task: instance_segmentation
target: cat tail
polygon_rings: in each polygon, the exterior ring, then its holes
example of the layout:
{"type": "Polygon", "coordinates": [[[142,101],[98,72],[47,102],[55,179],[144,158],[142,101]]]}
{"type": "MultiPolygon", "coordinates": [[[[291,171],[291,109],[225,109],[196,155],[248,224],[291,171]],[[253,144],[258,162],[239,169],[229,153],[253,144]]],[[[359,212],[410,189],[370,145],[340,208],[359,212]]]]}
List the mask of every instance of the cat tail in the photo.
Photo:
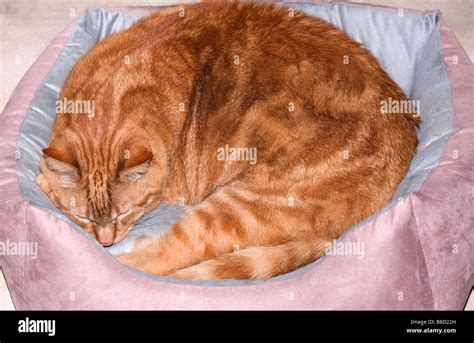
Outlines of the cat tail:
{"type": "Polygon", "coordinates": [[[212,259],[200,263],[177,271],[168,276],[183,279],[205,280],[218,279],[267,279],[273,276],[287,273],[307,264],[312,262],[325,254],[326,249],[330,242],[319,238],[310,240],[293,240],[278,245],[247,248],[212,259]]]}

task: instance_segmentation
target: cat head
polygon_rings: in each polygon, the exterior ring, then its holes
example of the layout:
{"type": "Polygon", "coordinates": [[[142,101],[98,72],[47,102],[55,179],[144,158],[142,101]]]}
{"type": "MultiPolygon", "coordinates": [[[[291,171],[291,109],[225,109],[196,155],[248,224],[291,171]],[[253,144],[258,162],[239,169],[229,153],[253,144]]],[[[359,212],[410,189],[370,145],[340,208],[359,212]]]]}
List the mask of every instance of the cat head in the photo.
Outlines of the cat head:
{"type": "Polygon", "coordinates": [[[159,160],[146,143],[133,141],[127,142],[114,152],[114,149],[99,145],[95,147],[75,146],[65,140],[52,142],[49,147],[43,150],[43,157],[40,161],[41,176],[36,180],[40,186],[58,208],[74,222],[91,234],[104,246],[109,246],[123,239],[135,223],[144,213],[157,207],[161,196],[163,180],[163,170],[159,160]]]}

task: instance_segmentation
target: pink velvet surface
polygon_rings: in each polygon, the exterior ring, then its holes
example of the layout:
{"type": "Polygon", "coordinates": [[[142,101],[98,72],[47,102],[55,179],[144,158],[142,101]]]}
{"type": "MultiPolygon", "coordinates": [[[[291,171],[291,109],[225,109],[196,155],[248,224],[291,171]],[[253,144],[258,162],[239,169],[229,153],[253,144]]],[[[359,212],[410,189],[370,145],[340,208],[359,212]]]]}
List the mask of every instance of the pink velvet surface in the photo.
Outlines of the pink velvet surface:
{"type": "MultiPolygon", "coordinates": [[[[67,42],[75,23],[71,25],[54,40],[23,78],[10,99],[2,116],[0,131],[0,241],[33,242],[38,243],[38,257],[0,255],[0,260],[16,309],[462,309],[474,281],[472,264],[474,259],[472,244],[474,238],[471,225],[472,186],[473,86],[473,66],[452,32],[443,24],[441,32],[443,55],[451,83],[454,106],[454,131],[445,148],[438,167],[430,173],[422,188],[363,226],[351,230],[339,241],[364,243],[364,258],[353,255],[333,255],[325,257],[309,271],[289,280],[242,286],[208,286],[186,285],[160,281],[129,270],[122,266],[94,241],[50,214],[29,205],[22,199],[15,173],[16,161],[15,147],[21,125],[38,88],[67,42]]],[[[142,9],[121,7],[121,11],[137,11],[142,9]]]]}

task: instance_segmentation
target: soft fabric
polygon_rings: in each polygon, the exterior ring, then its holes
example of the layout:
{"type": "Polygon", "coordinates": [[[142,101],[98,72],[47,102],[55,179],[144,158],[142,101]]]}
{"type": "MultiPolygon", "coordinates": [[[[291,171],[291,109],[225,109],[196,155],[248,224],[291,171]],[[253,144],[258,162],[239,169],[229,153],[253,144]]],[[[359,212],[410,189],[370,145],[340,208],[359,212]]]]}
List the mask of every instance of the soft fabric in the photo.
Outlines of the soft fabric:
{"type": "MultiPolygon", "coordinates": [[[[34,183],[40,150],[46,146],[54,115],[54,106],[62,81],[75,60],[99,39],[132,23],[141,15],[157,8],[123,8],[114,13],[101,10],[89,11],[55,40],[31,68],[13,94],[4,112],[3,125],[0,129],[0,214],[3,224],[0,229],[0,242],[37,242],[38,257],[0,253],[0,262],[17,309],[172,308],[342,309],[461,309],[473,282],[473,236],[469,213],[471,194],[473,156],[470,147],[473,132],[472,119],[473,66],[450,30],[440,23],[438,13],[417,14],[406,11],[401,18],[397,11],[366,6],[339,4],[291,4],[309,13],[333,22],[365,45],[379,60],[384,68],[411,98],[420,100],[423,123],[418,132],[420,145],[407,177],[398,190],[394,202],[384,210],[351,230],[338,241],[348,246],[360,246],[357,254],[327,256],[295,272],[264,282],[225,282],[211,283],[173,282],[164,278],[147,276],[124,267],[111,257],[98,243],[68,222],[44,197],[34,183]]],[[[169,206],[149,215],[131,235],[144,230],[156,232],[167,227],[178,218],[182,208],[169,206]]]]}
{"type": "MultiPolygon", "coordinates": [[[[400,186],[388,208],[411,192],[418,190],[429,171],[436,165],[452,128],[452,115],[453,111],[447,74],[442,61],[439,46],[439,13],[431,12],[421,16],[404,12],[401,18],[398,13],[387,12],[342,5],[291,4],[291,8],[304,10],[307,14],[329,21],[344,30],[354,39],[364,44],[378,59],[383,67],[402,88],[408,97],[420,101],[420,112],[423,122],[418,134],[420,140],[416,155],[404,181],[400,186]],[[416,68],[418,61],[423,61],[425,68],[416,68]]],[[[122,30],[132,25],[148,10],[138,14],[108,11],[101,9],[93,9],[87,11],[80,19],[63,51],[48,74],[33,101],[21,130],[16,149],[21,152],[22,158],[18,160],[17,171],[23,196],[26,201],[53,214],[66,221],[71,226],[81,230],[56,208],[34,182],[39,173],[38,162],[42,155],[41,150],[47,145],[55,117],[55,103],[58,98],[62,84],[78,58],[84,54],[108,34],[122,30]]],[[[135,238],[140,235],[156,236],[165,230],[183,214],[184,210],[179,205],[174,206],[162,206],[155,211],[144,216],[137,224],[125,240],[107,249],[110,253],[121,253],[133,250],[135,238]]]]}

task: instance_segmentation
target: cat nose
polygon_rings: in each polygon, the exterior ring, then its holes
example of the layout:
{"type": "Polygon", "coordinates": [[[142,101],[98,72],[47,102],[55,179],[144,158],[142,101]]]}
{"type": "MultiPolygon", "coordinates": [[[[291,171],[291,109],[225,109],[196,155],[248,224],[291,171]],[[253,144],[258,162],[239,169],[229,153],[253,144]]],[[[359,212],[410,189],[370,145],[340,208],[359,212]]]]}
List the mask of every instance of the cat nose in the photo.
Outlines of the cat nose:
{"type": "Polygon", "coordinates": [[[113,245],[114,242],[112,241],[110,242],[101,242],[101,243],[104,247],[108,247],[113,245]]]}
{"type": "Polygon", "coordinates": [[[114,242],[115,234],[114,230],[108,226],[106,227],[98,227],[95,231],[97,240],[105,247],[111,246],[114,242]]]}

